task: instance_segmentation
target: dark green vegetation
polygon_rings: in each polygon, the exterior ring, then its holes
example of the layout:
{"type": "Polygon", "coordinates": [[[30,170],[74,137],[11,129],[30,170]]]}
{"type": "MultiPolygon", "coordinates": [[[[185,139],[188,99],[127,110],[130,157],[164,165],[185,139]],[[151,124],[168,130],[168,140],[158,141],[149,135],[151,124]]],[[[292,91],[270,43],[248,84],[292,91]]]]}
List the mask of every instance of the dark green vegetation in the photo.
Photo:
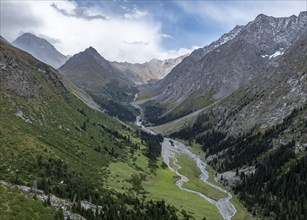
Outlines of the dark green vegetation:
{"type": "Polygon", "coordinates": [[[116,117],[121,120],[124,121],[134,122],[136,120],[136,116],[134,114],[132,109],[131,111],[131,106],[120,102],[115,101],[112,99],[105,98],[105,97],[93,94],[91,94],[92,98],[94,99],[96,103],[100,105],[101,109],[105,110],[105,112],[112,116],[116,117]]]}
{"type": "Polygon", "coordinates": [[[261,209],[261,214],[272,219],[307,219],[307,189],[306,185],[307,179],[307,153],[303,154],[296,158],[292,148],[293,143],[281,147],[270,154],[265,156],[262,160],[256,163],[256,170],[255,174],[248,176],[242,176],[242,181],[235,189],[239,194],[240,199],[244,200],[251,211],[256,212],[259,206],[261,209]]]}
{"type": "MultiPolygon", "coordinates": [[[[119,193],[113,190],[106,189],[105,185],[109,174],[108,167],[110,163],[125,162],[137,152],[141,153],[138,143],[142,142],[139,135],[126,126],[121,124],[106,114],[92,110],[66,90],[60,80],[59,74],[52,68],[38,61],[29,55],[9,45],[1,43],[0,53],[1,63],[0,85],[1,83],[0,98],[1,107],[0,112],[0,175],[2,180],[22,185],[32,186],[36,180],[38,188],[62,198],[70,200],[76,199],[78,204],[81,200],[89,200],[95,205],[101,205],[106,212],[98,214],[100,219],[176,219],[177,210],[162,201],[151,202],[142,200],[132,194],[119,193]]],[[[95,212],[82,210],[77,205],[73,209],[89,219],[93,219],[95,212]]],[[[141,146],[146,149],[146,139],[141,146]]],[[[5,214],[10,216],[10,212],[4,210],[5,214]]],[[[29,213],[23,212],[26,217],[29,213]]]]}
{"type": "Polygon", "coordinates": [[[253,214],[262,216],[266,219],[306,219],[306,207],[307,203],[305,182],[307,182],[307,172],[306,161],[307,155],[306,150],[298,153],[294,152],[296,144],[293,139],[288,139],[288,142],[276,148],[273,142],[296,124],[296,128],[306,129],[307,122],[304,116],[306,113],[306,106],[299,109],[293,110],[291,114],[284,118],[283,122],[263,131],[255,132],[256,130],[237,136],[232,136],[213,128],[215,125],[215,119],[214,114],[210,113],[203,115],[195,122],[193,126],[174,133],[170,136],[181,138],[199,143],[208,156],[212,155],[216,155],[221,152],[218,157],[214,157],[210,163],[214,168],[220,172],[231,170],[237,170],[243,167],[255,166],[256,172],[248,176],[243,173],[237,173],[240,177],[240,182],[233,188],[239,197],[253,214]]]}
{"type": "Polygon", "coordinates": [[[112,80],[104,86],[100,92],[96,92],[88,91],[88,92],[96,102],[96,103],[100,105],[103,110],[110,115],[118,118],[123,121],[133,122],[136,120],[135,111],[129,103],[133,100],[134,96],[137,92],[137,89],[134,87],[119,83],[117,80],[112,80]]]}
{"type": "Polygon", "coordinates": [[[184,116],[185,115],[191,113],[191,109],[190,111],[185,111],[173,114],[168,114],[164,115],[165,111],[166,113],[167,109],[161,106],[157,103],[150,101],[143,105],[144,107],[144,112],[145,122],[156,125],[160,125],[166,123],[184,116]]]}
{"type": "MultiPolygon", "coordinates": [[[[267,152],[273,148],[273,140],[283,133],[290,126],[297,115],[303,115],[307,108],[300,108],[302,109],[295,110],[287,117],[282,121],[284,122],[266,130],[264,133],[259,132],[255,133],[250,132],[240,136],[235,137],[233,136],[227,136],[220,132],[214,131],[210,132],[203,136],[198,137],[196,140],[203,143],[202,149],[210,155],[215,154],[223,150],[227,149],[227,152],[219,157],[219,161],[215,160],[211,164],[220,171],[223,171],[240,167],[244,165],[255,165],[257,161],[255,159],[261,155],[267,152]]],[[[293,141],[288,141],[291,143],[290,147],[294,147],[293,141]]]]}
{"type": "Polygon", "coordinates": [[[163,137],[160,135],[155,135],[142,131],[140,131],[140,136],[142,140],[144,140],[148,148],[147,149],[146,154],[148,158],[152,160],[156,160],[161,154],[161,144],[163,140],[163,137]]]}
{"type": "MultiPolygon", "coordinates": [[[[174,138],[178,138],[191,141],[193,140],[197,140],[197,142],[202,143],[203,143],[206,138],[206,143],[208,143],[208,135],[204,136],[199,134],[201,134],[209,130],[216,124],[216,120],[214,118],[213,113],[209,112],[211,113],[204,114],[199,116],[195,122],[191,127],[187,127],[179,131],[173,132],[170,136],[174,138]]],[[[221,138],[219,137],[216,139],[219,141],[225,137],[225,136],[221,138]]]]}
{"type": "Polygon", "coordinates": [[[120,219],[127,220],[134,220],[153,219],[160,220],[158,219],[167,220],[177,220],[176,212],[175,208],[166,204],[163,200],[156,202],[150,201],[145,203],[138,200],[137,199],[133,200],[126,198],[123,204],[121,204],[117,201],[110,201],[109,199],[102,202],[102,207],[99,211],[98,206],[95,212],[94,211],[86,210],[82,208],[80,202],[73,206],[73,211],[80,214],[85,217],[89,220],[116,220],[120,219]],[[123,205],[128,204],[134,208],[128,209],[123,205]],[[115,208],[109,208],[113,206],[115,208]]]}

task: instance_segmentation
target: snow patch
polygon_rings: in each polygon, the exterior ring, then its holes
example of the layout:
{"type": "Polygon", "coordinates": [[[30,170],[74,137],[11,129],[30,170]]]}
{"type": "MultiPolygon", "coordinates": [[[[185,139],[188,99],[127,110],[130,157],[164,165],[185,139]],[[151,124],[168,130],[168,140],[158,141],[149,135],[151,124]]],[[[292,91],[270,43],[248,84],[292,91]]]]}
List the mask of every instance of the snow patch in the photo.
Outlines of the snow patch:
{"type": "Polygon", "coordinates": [[[273,53],[274,54],[268,55],[261,55],[262,58],[266,58],[271,59],[284,54],[285,50],[284,48],[280,48],[280,49],[273,53]]]}

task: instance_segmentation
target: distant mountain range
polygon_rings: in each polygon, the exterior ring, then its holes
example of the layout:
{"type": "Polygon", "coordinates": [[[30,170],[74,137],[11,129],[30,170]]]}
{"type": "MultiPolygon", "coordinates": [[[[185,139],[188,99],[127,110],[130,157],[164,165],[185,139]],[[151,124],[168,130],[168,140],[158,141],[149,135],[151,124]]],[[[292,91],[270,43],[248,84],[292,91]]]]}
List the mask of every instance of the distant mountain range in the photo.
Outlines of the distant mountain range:
{"type": "Polygon", "coordinates": [[[141,64],[133,64],[125,62],[113,62],[110,64],[119,70],[117,71],[119,71],[126,75],[130,76],[130,81],[131,81],[138,85],[144,84],[158,80],[162,79],[163,78],[177,65],[188,55],[184,55],[173,59],[161,60],[156,59],[152,59],[151,61],[141,64]]]}
{"type": "Polygon", "coordinates": [[[69,57],[62,54],[50,43],[46,40],[42,38],[40,38],[30,33],[25,33],[20,36],[14,41],[11,44],[29,53],[35,57],[43,62],[48,64],[55,68],[57,68],[64,64],[68,58],[69,57]]]}

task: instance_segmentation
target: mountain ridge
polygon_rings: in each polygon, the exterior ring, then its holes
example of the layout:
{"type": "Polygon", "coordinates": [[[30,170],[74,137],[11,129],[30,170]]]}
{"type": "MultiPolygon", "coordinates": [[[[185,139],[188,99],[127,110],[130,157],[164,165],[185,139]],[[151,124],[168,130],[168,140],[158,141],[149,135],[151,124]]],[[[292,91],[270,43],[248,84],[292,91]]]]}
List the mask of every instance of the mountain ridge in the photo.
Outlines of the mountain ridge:
{"type": "Polygon", "coordinates": [[[236,33],[233,37],[223,44],[214,47],[214,42],[209,47],[209,53],[202,53],[207,47],[195,51],[178,65],[163,79],[157,82],[149,88],[141,92],[138,99],[147,98],[151,98],[151,102],[160,104],[147,104],[163,109],[164,114],[160,114],[160,124],[185,115],[191,112],[196,111],[220,99],[229,95],[245,84],[255,76],[260,70],[266,66],[268,62],[273,62],[275,56],[282,55],[291,43],[296,41],[304,32],[307,28],[306,13],[302,12],[299,16],[293,16],[285,18],[276,18],[260,15],[255,20],[250,22],[245,27],[237,27],[232,30],[236,33]],[[200,56],[195,55],[200,54],[200,56]]]}

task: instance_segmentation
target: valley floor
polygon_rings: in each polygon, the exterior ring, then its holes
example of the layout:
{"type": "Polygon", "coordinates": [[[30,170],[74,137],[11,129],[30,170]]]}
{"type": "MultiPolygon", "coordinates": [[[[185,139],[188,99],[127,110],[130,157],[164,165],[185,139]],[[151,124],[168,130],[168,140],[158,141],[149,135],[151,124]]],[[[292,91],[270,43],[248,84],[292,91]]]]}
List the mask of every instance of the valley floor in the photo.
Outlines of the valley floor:
{"type": "MultiPolygon", "coordinates": [[[[213,171],[211,167],[210,174],[207,170],[207,165],[202,161],[200,156],[191,152],[185,145],[177,141],[169,139],[165,139],[162,145],[162,154],[164,161],[172,171],[182,178],[175,183],[181,189],[189,193],[193,193],[209,203],[207,206],[213,205],[217,207],[220,215],[224,219],[253,219],[247,212],[247,211],[239,201],[235,198],[233,198],[232,194],[225,189],[222,185],[212,180],[213,180],[213,171]]],[[[213,219],[213,216],[208,216],[207,219],[213,219]]]]}

